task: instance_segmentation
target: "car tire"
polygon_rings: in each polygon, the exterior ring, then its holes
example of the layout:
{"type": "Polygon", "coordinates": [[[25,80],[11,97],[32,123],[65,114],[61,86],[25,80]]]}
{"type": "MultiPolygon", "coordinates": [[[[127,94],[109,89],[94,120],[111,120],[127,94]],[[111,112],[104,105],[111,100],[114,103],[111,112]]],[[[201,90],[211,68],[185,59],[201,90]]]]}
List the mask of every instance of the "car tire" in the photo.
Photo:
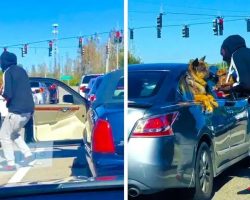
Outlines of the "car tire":
{"type": "Polygon", "coordinates": [[[202,142],[200,146],[199,147],[197,154],[195,168],[195,190],[194,199],[197,200],[206,200],[211,199],[212,192],[213,186],[213,178],[214,180],[213,173],[213,167],[211,155],[211,152],[208,146],[205,142],[202,142]]]}

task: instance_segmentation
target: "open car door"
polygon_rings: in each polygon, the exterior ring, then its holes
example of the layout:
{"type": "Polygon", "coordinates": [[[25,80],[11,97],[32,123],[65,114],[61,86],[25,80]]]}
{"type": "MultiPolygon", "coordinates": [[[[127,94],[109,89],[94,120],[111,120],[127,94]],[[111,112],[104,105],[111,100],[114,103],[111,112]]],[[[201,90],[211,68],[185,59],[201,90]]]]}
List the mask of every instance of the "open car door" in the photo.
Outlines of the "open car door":
{"type": "Polygon", "coordinates": [[[49,92],[49,103],[43,104],[35,104],[35,110],[33,120],[33,139],[35,142],[48,141],[63,141],[78,140],[82,139],[86,115],[86,103],[85,99],[67,85],[59,81],[54,79],[42,78],[31,78],[32,82],[37,81],[44,83],[46,85],[49,92]]]}

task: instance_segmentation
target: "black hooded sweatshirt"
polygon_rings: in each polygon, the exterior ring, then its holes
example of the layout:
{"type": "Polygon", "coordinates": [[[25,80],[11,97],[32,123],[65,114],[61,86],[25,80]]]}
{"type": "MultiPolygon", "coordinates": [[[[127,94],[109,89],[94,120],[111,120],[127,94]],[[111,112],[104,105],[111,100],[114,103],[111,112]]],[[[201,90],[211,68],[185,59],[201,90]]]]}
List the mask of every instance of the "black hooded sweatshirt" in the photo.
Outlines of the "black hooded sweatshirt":
{"type": "Polygon", "coordinates": [[[6,51],[4,52],[3,52],[0,58],[1,62],[1,67],[3,72],[3,88],[2,95],[7,101],[7,105],[9,113],[10,112],[18,114],[27,113],[33,113],[34,109],[34,103],[31,89],[28,76],[25,70],[21,67],[17,66],[17,58],[15,54],[6,51]]]}
{"type": "Polygon", "coordinates": [[[227,37],[222,44],[221,49],[221,55],[223,56],[223,60],[227,62],[229,66],[230,65],[231,59],[232,56],[238,72],[239,73],[239,77],[240,85],[244,88],[248,90],[250,90],[250,49],[246,47],[246,45],[245,41],[241,36],[237,35],[232,35],[228,37],[227,37]]]}

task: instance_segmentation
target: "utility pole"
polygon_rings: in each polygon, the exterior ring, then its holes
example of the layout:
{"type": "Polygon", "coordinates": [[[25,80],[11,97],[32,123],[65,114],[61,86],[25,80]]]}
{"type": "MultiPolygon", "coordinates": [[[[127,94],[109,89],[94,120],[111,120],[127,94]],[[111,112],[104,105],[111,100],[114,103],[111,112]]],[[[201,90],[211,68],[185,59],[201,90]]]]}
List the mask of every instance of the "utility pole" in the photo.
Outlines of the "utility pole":
{"type": "Polygon", "coordinates": [[[116,69],[120,68],[119,67],[119,43],[116,43],[116,69]]]}
{"type": "MultiPolygon", "coordinates": [[[[51,25],[53,26],[53,30],[52,32],[54,36],[53,45],[54,43],[54,70],[57,70],[57,53],[58,49],[57,48],[58,32],[58,27],[59,25],[55,23],[56,24],[51,25]]],[[[61,74],[61,69],[59,67],[59,79],[61,74]]]]}
{"type": "Polygon", "coordinates": [[[109,36],[108,41],[106,48],[106,67],[105,72],[108,73],[109,67],[109,62],[110,48],[110,38],[109,36]]]}

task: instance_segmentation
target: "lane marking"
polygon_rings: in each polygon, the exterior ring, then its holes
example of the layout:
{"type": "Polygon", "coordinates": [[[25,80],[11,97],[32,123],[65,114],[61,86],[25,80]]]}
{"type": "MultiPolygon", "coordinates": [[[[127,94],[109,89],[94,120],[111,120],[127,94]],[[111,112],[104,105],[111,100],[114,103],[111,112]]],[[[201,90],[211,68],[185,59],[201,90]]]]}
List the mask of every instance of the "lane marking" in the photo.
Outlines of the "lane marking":
{"type": "MultiPolygon", "coordinates": [[[[30,163],[29,166],[22,167],[18,168],[14,175],[11,177],[7,183],[8,184],[12,183],[16,183],[21,182],[21,181],[28,172],[34,165],[37,160],[36,159],[30,163]]],[[[45,148],[36,148],[34,152],[33,150],[33,154],[35,154],[39,152],[44,151],[47,149],[45,148]]]]}
{"type": "Polygon", "coordinates": [[[28,172],[33,166],[31,165],[34,165],[36,161],[37,160],[35,160],[31,162],[29,166],[25,167],[22,167],[18,169],[16,173],[12,176],[8,182],[8,184],[12,183],[16,183],[21,182],[21,181],[28,172]]]}
{"type": "MultiPolygon", "coordinates": [[[[21,181],[29,171],[35,165],[40,165],[41,163],[36,159],[30,163],[29,166],[22,167],[18,168],[14,175],[12,176],[6,184],[17,183],[21,182],[21,181]]],[[[52,147],[36,147],[36,148],[33,152],[33,153],[35,156],[35,158],[38,157],[39,160],[41,159],[39,155],[37,156],[36,153],[40,153],[48,151],[54,152],[55,151],[55,147],[51,146],[52,147]]],[[[45,158],[45,160],[52,159],[54,158],[52,157],[48,158],[45,158]]],[[[94,170],[92,168],[93,173],[95,174],[94,170]]],[[[50,162],[44,162],[48,164],[50,162]]],[[[61,148],[64,149],[64,147],[61,148]]],[[[53,152],[52,155],[53,157],[53,152]]],[[[66,147],[65,149],[67,149],[66,147]]],[[[93,167],[94,169],[94,166],[93,167]]]]}

